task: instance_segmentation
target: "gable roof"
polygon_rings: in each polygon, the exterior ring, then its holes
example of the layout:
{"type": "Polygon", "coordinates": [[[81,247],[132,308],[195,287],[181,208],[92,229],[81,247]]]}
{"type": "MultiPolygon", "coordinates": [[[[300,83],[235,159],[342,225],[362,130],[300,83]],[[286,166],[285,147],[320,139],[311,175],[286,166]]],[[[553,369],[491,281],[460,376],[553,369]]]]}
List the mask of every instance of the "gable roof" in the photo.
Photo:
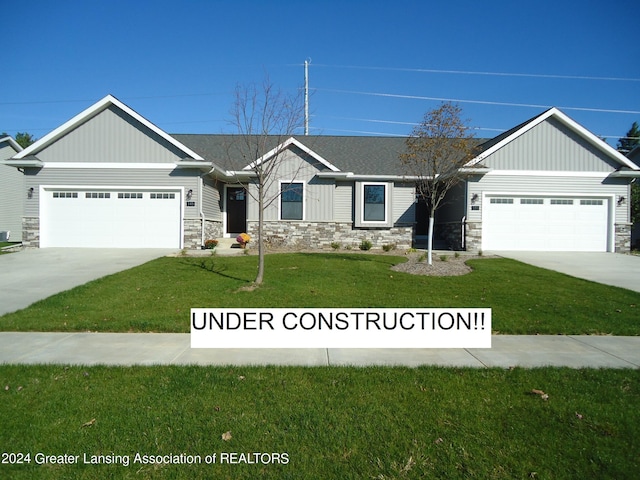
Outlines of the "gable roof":
{"type": "MultiPolygon", "coordinates": [[[[317,160],[333,172],[354,172],[365,175],[398,175],[401,171],[398,154],[405,150],[405,138],[397,137],[328,136],[320,135],[294,136],[284,139],[280,136],[269,136],[265,138],[265,153],[257,160],[262,160],[280,146],[293,146],[299,148],[317,160]]],[[[232,173],[242,171],[257,159],[243,157],[238,144],[241,136],[225,134],[172,134],[175,139],[191,148],[203,157],[223,167],[232,173]]]]}
{"type": "Polygon", "coordinates": [[[205,161],[202,157],[181,143],[111,95],[107,95],[102,99],[57,128],[14,156],[15,160],[34,158],[36,154],[76,128],[110,107],[113,106],[119,109],[127,115],[139,122],[184,153],[186,157],[196,160],[205,161]]]}
{"type": "Polygon", "coordinates": [[[480,153],[473,159],[464,166],[471,167],[481,162],[489,156],[504,146],[530,130],[536,126],[550,118],[554,118],[570,129],[617,162],[621,168],[625,168],[637,169],[638,167],[622,154],[592,133],[573,120],[558,109],[554,107],[542,113],[503,133],[484,143],[479,146],[480,153]]]}
{"type": "Polygon", "coordinates": [[[7,135],[8,136],[0,137],[0,145],[4,143],[6,143],[10,146],[17,152],[21,152],[24,148],[18,144],[12,137],[7,135]]]}

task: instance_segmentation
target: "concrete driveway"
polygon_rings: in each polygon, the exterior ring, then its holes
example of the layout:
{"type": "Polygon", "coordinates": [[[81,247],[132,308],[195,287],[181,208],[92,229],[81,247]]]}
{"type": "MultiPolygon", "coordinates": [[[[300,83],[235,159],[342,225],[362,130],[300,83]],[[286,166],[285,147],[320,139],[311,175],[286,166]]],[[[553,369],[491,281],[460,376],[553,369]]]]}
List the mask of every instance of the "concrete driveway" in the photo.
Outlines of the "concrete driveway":
{"type": "Polygon", "coordinates": [[[0,255],[0,315],[25,308],[37,301],[95,279],[134,267],[176,251],[164,249],[92,249],[70,248],[47,248],[45,249],[28,249],[15,253],[0,255]]]}
{"type": "Polygon", "coordinates": [[[585,279],[600,283],[624,288],[640,292],[640,256],[609,253],[585,252],[537,252],[497,251],[492,253],[504,257],[513,259],[539,267],[556,271],[576,277],[585,279]]]}

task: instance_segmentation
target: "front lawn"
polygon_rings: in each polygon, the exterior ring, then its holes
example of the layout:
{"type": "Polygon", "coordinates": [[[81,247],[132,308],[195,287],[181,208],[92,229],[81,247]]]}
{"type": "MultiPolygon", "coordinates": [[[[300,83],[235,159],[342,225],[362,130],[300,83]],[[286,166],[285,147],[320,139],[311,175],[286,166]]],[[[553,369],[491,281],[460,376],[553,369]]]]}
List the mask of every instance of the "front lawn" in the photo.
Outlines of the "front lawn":
{"type": "Polygon", "coordinates": [[[273,254],[266,257],[265,285],[253,291],[241,290],[254,279],[257,261],[255,256],[190,258],[186,257],[161,258],[130,270],[106,277],[38,302],[27,309],[0,317],[0,330],[38,331],[189,332],[189,313],[191,307],[226,307],[230,308],[289,307],[489,307],[493,309],[493,333],[512,334],[595,334],[640,335],[640,293],[598,284],[501,258],[471,260],[472,274],[455,277],[437,277],[417,276],[390,270],[390,266],[406,260],[402,257],[384,255],[315,253],[311,254],[273,254]]]}
{"type": "Polygon", "coordinates": [[[0,365],[0,444],[3,452],[30,454],[31,463],[18,465],[0,464],[0,477],[15,479],[192,478],[356,479],[433,478],[523,479],[636,478],[640,469],[640,370],[502,369],[383,368],[203,367],[84,367],[0,365]],[[143,455],[199,455],[204,463],[189,465],[132,463],[137,453],[143,455]],[[79,455],[80,465],[36,464],[36,455],[79,455]],[[266,453],[256,463],[220,464],[221,454],[231,452],[255,459],[253,453],[266,453]],[[121,459],[115,465],[84,465],[84,455],[121,459]],[[205,455],[217,454],[216,464],[204,465],[205,455]],[[287,458],[288,464],[273,462],[274,453],[287,458]],[[126,456],[130,465],[121,464],[126,456]]]}

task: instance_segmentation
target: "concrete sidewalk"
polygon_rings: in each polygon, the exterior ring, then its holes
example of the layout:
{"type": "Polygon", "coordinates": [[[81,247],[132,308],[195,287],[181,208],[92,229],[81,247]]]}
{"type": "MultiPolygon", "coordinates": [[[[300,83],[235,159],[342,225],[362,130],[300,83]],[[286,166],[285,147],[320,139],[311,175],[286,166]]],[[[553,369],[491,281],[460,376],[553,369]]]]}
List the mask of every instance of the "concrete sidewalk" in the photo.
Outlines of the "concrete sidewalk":
{"type": "Polygon", "coordinates": [[[491,349],[190,349],[190,334],[128,333],[60,333],[0,332],[0,364],[138,365],[232,365],[367,366],[374,365],[415,367],[422,365],[461,367],[535,367],[548,366],[580,368],[640,368],[640,337],[608,336],[565,336],[555,335],[521,336],[493,335],[491,349]]]}

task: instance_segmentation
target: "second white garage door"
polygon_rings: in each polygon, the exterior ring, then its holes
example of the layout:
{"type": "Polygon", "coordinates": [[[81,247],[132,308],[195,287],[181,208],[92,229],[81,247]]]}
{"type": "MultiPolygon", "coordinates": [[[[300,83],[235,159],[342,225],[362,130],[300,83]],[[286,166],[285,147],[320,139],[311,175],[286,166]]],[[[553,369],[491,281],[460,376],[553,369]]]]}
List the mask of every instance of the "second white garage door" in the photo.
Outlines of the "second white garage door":
{"type": "Polygon", "coordinates": [[[40,206],[40,247],[131,248],[181,248],[181,190],[108,189],[68,189],[51,187],[43,189],[41,193],[40,206]]]}
{"type": "Polygon", "coordinates": [[[482,250],[558,251],[607,251],[609,216],[609,198],[553,197],[486,195],[483,203],[482,224],[482,250]]]}

